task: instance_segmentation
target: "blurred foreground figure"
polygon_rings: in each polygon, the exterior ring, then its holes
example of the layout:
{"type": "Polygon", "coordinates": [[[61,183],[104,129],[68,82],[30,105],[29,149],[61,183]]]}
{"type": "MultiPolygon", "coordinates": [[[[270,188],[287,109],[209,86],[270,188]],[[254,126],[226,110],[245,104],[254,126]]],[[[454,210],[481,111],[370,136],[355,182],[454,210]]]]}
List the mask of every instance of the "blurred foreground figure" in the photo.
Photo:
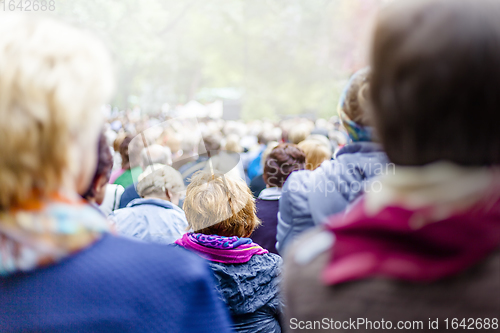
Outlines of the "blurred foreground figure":
{"type": "MultiPolygon", "coordinates": [[[[342,321],[352,318],[365,318],[370,321],[391,321],[394,329],[398,321],[421,321],[420,331],[449,331],[452,318],[464,319],[473,318],[475,328],[497,330],[500,311],[500,138],[500,19],[500,2],[476,0],[435,0],[431,1],[397,1],[381,12],[376,25],[371,53],[372,78],[371,91],[376,128],[389,159],[396,164],[395,172],[380,179],[380,190],[370,192],[343,216],[334,216],[324,228],[317,229],[300,239],[287,255],[285,287],[289,317],[304,321],[312,321],[327,318],[342,321]],[[429,330],[429,321],[438,318],[438,328],[429,330]]],[[[357,327],[360,331],[372,331],[368,324],[357,327]]],[[[288,322],[286,327],[296,327],[288,322]]]]}
{"type": "Polygon", "coordinates": [[[32,17],[3,15],[0,24],[0,36],[0,146],[0,304],[0,332],[229,332],[229,318],[222,302],[217,299],[209,269],[202,260],[184,250],[136,242],[111,235],[106,221],[98,211],[84,202],[78,194],[87,190],[96,168],[99,131],[102,127],[100,109],[110,96],[113,85],[110,59],[103,46],[91,36],[56,22],[32,17]]]}
{"type": "Polygon", "coordinates": [[[252,333],[256,332],[277,333],[281,332],[280,320],[282,309],[279,285],[282,259],[277,255],[269,252],[248,238],[260,222],[255,214],[254,198],[244,181],[236,177],[203,171],[194,175],[187,191],[184,208],[190,229],[195,232],[185,234],[175,243],[208,260],[217,282],[217,290],[229,309],[237,332],[252,333]]]}

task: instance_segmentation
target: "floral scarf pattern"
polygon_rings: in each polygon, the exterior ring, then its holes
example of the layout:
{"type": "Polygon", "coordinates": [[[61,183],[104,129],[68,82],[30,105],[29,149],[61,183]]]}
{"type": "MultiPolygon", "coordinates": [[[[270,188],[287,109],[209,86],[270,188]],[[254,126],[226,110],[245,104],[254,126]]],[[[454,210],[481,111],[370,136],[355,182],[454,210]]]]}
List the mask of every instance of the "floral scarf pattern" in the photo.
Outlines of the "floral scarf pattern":
{"type": "Polygon", "coordinates": [[[45,202],[30,200],[24,203],[22,207],[18,207],[7,212],[0,212],[0,276],[5,276],[21,272],[28,272],[40,267],[56,263],[74,253],[88,246],[100,238],[104,232],[110,231],[110,227],[103,216],[94,208],[82,201],[69,200],[60,196],[56,196],[49,201],[45,202]]]}
{"type": "Polygon", "coordinates": [[[244,263],[248,262],[252,257],[254,255],[262,255],[269,252],[258,245],[249,238],[242,238],[235,236],[229,237],[214,235],[207,235],[199,233],[186,233],[182,238],[178,239],[175,243],[185,248],[193,251],[202,257],[210,261],[218,262],[227,264],[244,263]]]}

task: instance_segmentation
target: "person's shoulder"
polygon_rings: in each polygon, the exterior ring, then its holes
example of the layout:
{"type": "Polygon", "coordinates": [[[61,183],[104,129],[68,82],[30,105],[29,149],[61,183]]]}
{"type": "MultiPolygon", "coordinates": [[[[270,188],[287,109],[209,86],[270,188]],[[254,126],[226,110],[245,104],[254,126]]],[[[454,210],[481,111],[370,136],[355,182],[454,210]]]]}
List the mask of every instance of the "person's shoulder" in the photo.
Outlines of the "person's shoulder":
{"type": "Polygon", "coordinates": [[[300,196],[309,191],[309,186],[310,182],[309,181],[312,176],[312,171],[308,170],[298,170],[300,171],[295,171],[290,174],[287,179],[283,187],[283,195],[294,196],[300,196]]]}
{"type": "Polygon", "coordinates": [[[267,266],[268,266],[271,271],[276,272],[274,275],[278,275],[281,273],[281,269],[283,264],[283,260],[281,256],[273,253],[269,253],[262,255],[260,259],[262,265],[267,266]]]}
{"type": "Polygon", "coordinates": [[[102,239],[75,259],[85,262],[87,262],[93,266],[100,266],[101,269],[118,278],[125,273],[128,279],[141,280],[149,280],[148,275],[162,276],[168,280],[183,280],[196,278],[197,274],[205,274],[206,270],[202,260],[195,255],[183,249],[177,247],[159,244],[147,243],[109,234],[105,234],[102,239]]]}
{"type": "Polygon", "coordinates": [[[135,221],[135,210],[132,208],[128,207],[124,207],[115,210],[110,213],[107,218],[112,224],[117,225],[121,222],[122,222],[126,219],[133,218],[135,221]]]}
{"type": "Polygon", "coordinates": [[[249,262],[249,265],[252,266],[258,267],[260,270],[268,272],[276,272],[274,271],[281,272],[281,267],[283,263],[283,259],[279,255],[272,253],[267,253],[262,255],[254,255],[249,262]]]}
{"type": "Polygon", "coordinates": [[[349,163],[356,162],[356,160],[370,160],[375,159],[383,161],[388,160],[382,146],[378,143],[372,142],[357,142],[346,145],[337,152],[335,160],[339,163],[349,163]]]}

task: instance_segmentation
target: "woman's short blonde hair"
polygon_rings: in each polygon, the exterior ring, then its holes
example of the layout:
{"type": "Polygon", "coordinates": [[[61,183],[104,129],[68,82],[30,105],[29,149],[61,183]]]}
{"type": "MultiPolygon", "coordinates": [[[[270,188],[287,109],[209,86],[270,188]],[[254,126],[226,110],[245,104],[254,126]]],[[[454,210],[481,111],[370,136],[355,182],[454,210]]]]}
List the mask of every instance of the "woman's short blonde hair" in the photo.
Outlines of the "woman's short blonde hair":
{"type": "Polygon", "coordinates": [[[214,234],[222,236],[229,236],[248,237],[261,222],[256,215],[256,210],[253,195],[244,181],[238,178],[218,173],[212,173],[208,171],[203,171],[195,174],[187,188],[186,197],[183,206],[189,226],[194,232],[206,234],[214,234]]]}
{"type": "Polygon", "coordinates": [[[152,196],[164,196],[167,189],[175,193],[182,193],[185,189],[183,179],[179,171],[167,165],[159,164],[154,164],[153,166],[148,166],[144,172],[139,177],[137,187],[137,192],[141,197],[152,196]]]}
{"type": "Polygon", "coordinates": [[[301,142],[297,146],[304,152],[306,156],[306,166],[305,166],[307,170],[314,170],[320,166],[325,160],[330,160],[332,156],[331,149],[322,142],[318,140],[312,139],[308,139],[301,142]]]}
{"type": "Polygon", "coordinates": [[[68,174],[75,176],[80,174],[90,158],[82,154],[83,148],[96,146],[102,120],[101,107],[111,95],[114,85],[110,58],[103,45],[92,36],[76,29],[49,19],[13,14],[4,14],[0,20],[0,140],[0,210],[4,210],[16,205],[35,193],[42,197],[59,189],[68,174]]]}

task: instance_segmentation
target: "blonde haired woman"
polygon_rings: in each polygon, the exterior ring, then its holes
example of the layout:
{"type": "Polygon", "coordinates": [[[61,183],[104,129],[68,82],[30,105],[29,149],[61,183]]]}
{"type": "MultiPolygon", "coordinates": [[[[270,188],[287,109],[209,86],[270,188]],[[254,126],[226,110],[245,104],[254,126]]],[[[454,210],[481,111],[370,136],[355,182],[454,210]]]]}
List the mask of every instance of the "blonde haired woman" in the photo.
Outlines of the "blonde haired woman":
{"type": "MultiPolygon", "coordinates": [[[[324,161],[331,159],[332,155],[331,148],[326,144],[318,139],[306,139],[298,144],[298,147],[305,153],[306,157],[306,170],[314,170],[318,168],[324,161]]],[[[327,140],[325,136],[326,143],[329,143],[328,138],[327,140]]]]}
{"type": "Polygon", "coordinates": [[[78,194],[86,191],[96,167],[98,137],[101,127],[100,107],[110,96],[113,85],[110,59],[102,44],[87,34],[54,21],[26,16],[3,15],[0,23],[0,84],[0,157],[0,323],[2,332],[34,331],[39,332],[97,331],[116,332],[205,332],[218,323],[216,331],[229,331],[225,311],[213,292],[208,270],[198,258],[178,250],[130,241],[109,234],[107,222],[96,210],[84,203],[78,194]]]}
{"type": "Polygon", "coordinates": [[[193,178],[187,189],[186,198],[183,206],[190,228],[194,233],[185,234],[175,243],[196,253],[208,261],[215,277],[218,291],[228,307],[234,323],[234,327],[237,332],[264,332],[268,333],[281,332],[279,321],[282,309],[281,301],[278,295],[279,289],[281,258],[277,255],[270,253],[248,238],[260,223],[255,213],[254,197],[243,180],[226,175],[207,172],[199,172],[193,178]]]}

